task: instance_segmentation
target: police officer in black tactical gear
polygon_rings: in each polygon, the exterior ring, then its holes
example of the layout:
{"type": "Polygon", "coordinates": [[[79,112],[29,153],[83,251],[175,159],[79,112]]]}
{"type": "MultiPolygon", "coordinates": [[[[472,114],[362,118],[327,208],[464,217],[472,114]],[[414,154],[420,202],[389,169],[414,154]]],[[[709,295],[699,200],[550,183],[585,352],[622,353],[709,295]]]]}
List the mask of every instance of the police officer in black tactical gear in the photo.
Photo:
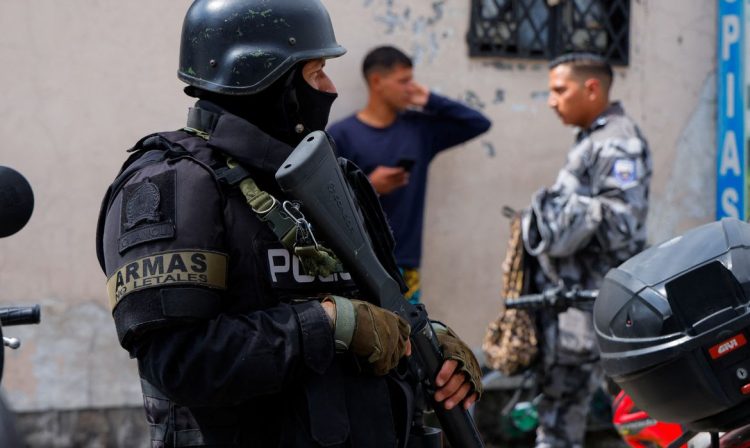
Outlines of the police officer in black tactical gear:
{"type": "MultiPolygon", "coordinates": [[[[340,56],[346,51],[336,42],[328,13],[318,0],[196,0],[188,11],[183,30],[178,77],[188,84],[186,93],[198,99],[183,130],[148,135],[139,141],[104,198],[98,226],[97,253],[107,276],[109,298],[120,343],[138,362],[153,447],[176,446],[329,447],[402,447],[407,439],[412,397],[411,388],[393,369],[410,353],[409,325],[401,317],[357,299],[357,285],[321,240],[316,239],[298,205],[283,196],[273,175],[307,132],[324,129],[337,91],[323,69],[326,60],[340,56]]],[[[437,378],[436,400],[447,408],[472,405],[481,390],[475,358],[465,355],[465,345],[451,334],[441,336],[446,360],[437,378]]]]}

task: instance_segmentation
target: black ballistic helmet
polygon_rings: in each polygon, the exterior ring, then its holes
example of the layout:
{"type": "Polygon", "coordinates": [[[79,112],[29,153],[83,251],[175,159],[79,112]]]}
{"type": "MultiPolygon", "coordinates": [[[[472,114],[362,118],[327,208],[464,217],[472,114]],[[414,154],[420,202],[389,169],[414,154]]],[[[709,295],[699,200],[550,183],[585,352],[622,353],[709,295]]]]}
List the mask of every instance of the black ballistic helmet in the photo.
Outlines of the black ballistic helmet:
{"type": "Polygon", "coordinates": [[[320,58],[333,58],[343,55],[346,50],[337,43],[328,13],[319,0],[196,0],[189,9],[183,24],[178,77],[188,84],[206,91],[229,95],[248,95],[262,91],[281,77],[298,62],[320,58]]]}
{"type": "Polygon", "coordinates": [[[600,347],[603,368],[610,377],[631,396],[636,404],[658,420],[683,424],[689,429],[723,431],[750,422],[750,224],[734,219],[725,219],[693,229],[681,236],[644,251],[607,273],[594,308],[595,329],[600,347]]]}

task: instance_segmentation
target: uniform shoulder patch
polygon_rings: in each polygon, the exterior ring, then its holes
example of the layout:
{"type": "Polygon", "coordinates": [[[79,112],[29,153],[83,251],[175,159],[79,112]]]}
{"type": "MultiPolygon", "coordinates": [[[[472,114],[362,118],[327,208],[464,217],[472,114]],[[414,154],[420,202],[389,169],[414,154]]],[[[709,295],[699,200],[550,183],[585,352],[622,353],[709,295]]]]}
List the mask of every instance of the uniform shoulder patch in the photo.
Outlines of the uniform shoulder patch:
{"type": "Polygon", "coordinates": [[[634,160],[625,158],[615,160],[612,170],[612,175],[620,185],[628,184],[636,180],[636,164],[634,160]]]}
{"type": "Polygon", "coordinates": [[[118,249],[120,254],[137,245],[144,243],[158,240],[174,238],[176,230],[175,225],[175,171],[168,171],[132,185],[126,186],[123,190],[120,236],[118,240],[118,249]]]}
{"type": "Polygon", "coordinates": [[[122,266],[108,278],[107,287],[111,308],[114,309],[118,302],[130,293],[144,289],[178,285],[192,285],[221,290],[226,289],[227,279],[227,256],[221,253],[199,250],[182,250],[155,254],[137,259],[122,266]]]}

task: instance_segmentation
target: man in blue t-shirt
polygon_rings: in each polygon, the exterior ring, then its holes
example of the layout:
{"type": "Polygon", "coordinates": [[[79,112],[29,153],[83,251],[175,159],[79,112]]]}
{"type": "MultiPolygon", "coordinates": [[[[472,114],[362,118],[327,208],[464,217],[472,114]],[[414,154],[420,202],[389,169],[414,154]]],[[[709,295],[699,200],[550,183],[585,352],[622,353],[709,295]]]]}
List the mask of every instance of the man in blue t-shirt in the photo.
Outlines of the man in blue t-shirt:
{"type": "Polygon", "coordinates": [[[428,165],[439,152],[469,140],[487,131],[492,124],[484,115],[462,104],[431,92],[428,88],[414,81],[412,59],[395,47],[383,46],[373,50],[365,57],[362,68],[369,92],[368,102],[364,109],[349,117],[332,125],[329,130],[337,145],[339,155],[352,160],[368,175],[371,183],[380,196],[381,203],[391,225],[396,242],[395,255],[409,288],[406,297],[415,303],[419,301],[419,268],[421,256],[423,217],[428,165]]]}

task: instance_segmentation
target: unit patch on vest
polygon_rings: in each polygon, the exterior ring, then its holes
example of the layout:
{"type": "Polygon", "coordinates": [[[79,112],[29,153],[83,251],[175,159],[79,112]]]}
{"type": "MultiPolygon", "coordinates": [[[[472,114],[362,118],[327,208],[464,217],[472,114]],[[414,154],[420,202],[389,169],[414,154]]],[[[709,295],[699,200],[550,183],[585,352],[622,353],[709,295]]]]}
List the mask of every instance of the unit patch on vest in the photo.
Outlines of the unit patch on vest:
{"type": "Polygon", "coordinates": [[[174,171],[168,171],[135,184],[126,186],[123,190],[123,196],[121,216],[121,229],[118,247],[120,255],[132,247],[142,243],[165,239],[174,238],[175,234],[175,176],[174,171]]]}
{"type": "Polygon", "coordinates": [[[613,176],[621,186],[628,184],[634,181],[636,177],[636,166],[635,161],[628,159],[617,159],[613,165],[612,174],[613,176]]]}
{"type": "Polygon", "coordinates": [[[225,254],[203,251],[173,251],[141,258],[125,265],[118,269],[107,281],[107,288],[112,310],[122,298],[131,293],[139,290],[170,285],[194,285],[217,289],[226,289],[227,277],[227,258],[225,254]]]}

